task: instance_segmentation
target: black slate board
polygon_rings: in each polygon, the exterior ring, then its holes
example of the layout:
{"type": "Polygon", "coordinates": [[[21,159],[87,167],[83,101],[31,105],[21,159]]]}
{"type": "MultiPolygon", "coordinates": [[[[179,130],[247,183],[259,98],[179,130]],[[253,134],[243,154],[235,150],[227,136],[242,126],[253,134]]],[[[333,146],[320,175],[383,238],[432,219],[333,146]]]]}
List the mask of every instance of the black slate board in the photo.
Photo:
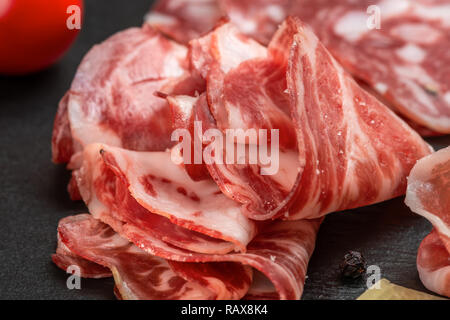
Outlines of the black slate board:
{"type": "MultiPolygon", "coordinates": [[[[60,218],[85,211],[84,204],[71,202],[65,190],[69,175],[63,166],[54,166],[50,160],[51,154],[50,145],[52,125],[58,102],[68,88],[81,58],[92,46],[114,33],[131,26],[140,26],[142,18],[149,8],[151,1],[143,0],[128,2],[121,0],[87,0],[84,24],[80,37],[70,51],[59,63],[48,70],[25,77],[0,77],[0,166],[1,170],[0,191],[0,299],[113,299],[113,279],[93,280],[82,280],[82,290],[68,290],[66,286],[67,275],[52,264],[49,256],[55,251],[57,222],[60,218]]],[[[415,289],[426,291],[420,282],[415,265],[416,252],[420,242],[432,227],[426,220],[411,213],[403,203],[403,199],[395,199],[381,204],[327,216],[318,235],[317,247],[310,264],[303,299],[354,299],[365,290],[365,280],[355,284],[343,284],[338,277],[337,267],[346,250],[359,250],[366,256],[368,263],[380,266],[382,275],[395,283],[415,289]]],[[[428,139],[437,149],[450,144],[450,136],[428,139]]]]}

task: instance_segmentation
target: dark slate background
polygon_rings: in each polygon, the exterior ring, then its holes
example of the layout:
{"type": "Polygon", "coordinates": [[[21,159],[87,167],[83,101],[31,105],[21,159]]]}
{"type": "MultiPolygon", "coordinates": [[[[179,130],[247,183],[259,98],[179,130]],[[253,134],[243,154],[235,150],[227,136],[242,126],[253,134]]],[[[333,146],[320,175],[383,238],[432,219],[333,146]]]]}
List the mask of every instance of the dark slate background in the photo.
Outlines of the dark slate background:
{"type": "MultiPolygon", "coordinates": [[[[82,290],[68,290],[66,286],[67,275],[51,263],[50,256],[54,251],[56,243],[56,229],[59,218],[85,211],[83,204],[71,202],[66,192],[66,186],[69,176],[63,166],[55,166],[50,162],[51,154],[50,144],[53,120],[59,100],[69,87],[80,60],[91,47],[116,32],[131,26],[139,26],[151,3],[149,0],[85,0],[86,9],[83,28],[75,44],[64,58],[56,65],[45,71],[24,77],[0,77],[0,295],[0,299],[113,299],[113,279],[93,280],[82,280],[82,290]]],[[[411,213],[405,206],[402,199],[395,199],[381,204],[328,216],[319,233],[316,251],[311,259],[303,299],[356,299],[365,289],[365,280],[352,284],[342,283],[338,276],[338,265],[347,250],[359,250],[364,254],[369,264],[379,265],[383,276],[398,284],[426,292],[419,279],[415,264],[416,253],[420,242],[431,229],[430,224],[422,218],[411,213]]],[[[450,145],[450,136],[428,140],[437,148],[450,145]]]]}

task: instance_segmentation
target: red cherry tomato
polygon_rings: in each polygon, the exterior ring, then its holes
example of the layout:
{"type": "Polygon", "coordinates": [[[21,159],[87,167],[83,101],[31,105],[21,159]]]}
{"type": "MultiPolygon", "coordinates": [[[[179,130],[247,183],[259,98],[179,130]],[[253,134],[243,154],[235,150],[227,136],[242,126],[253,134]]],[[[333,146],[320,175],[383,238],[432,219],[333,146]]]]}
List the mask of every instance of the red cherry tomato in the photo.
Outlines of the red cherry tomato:
{"type": "Polygon", "coordinates": [[[40,70],[49,66],[59,59],[70,46],[78,34],[77,22],[78,12],[82,15],[83,9],[83,0],[0,0],[0,74],[23,74],[40,70]]]}

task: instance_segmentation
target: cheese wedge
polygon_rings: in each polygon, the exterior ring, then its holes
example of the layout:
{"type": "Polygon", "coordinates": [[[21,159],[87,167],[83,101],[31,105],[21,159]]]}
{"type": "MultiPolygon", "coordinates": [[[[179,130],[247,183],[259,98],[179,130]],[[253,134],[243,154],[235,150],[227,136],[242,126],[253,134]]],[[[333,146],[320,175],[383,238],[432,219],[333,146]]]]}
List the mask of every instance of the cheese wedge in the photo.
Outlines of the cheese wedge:
{"type": "Polygon", "coordinates": [[[447,299],[425,293],[418,291],[406,288],[392,283],[386,279],[381,279],[371,287],[362,294],[357,300],[447,300],[447,299]]]}

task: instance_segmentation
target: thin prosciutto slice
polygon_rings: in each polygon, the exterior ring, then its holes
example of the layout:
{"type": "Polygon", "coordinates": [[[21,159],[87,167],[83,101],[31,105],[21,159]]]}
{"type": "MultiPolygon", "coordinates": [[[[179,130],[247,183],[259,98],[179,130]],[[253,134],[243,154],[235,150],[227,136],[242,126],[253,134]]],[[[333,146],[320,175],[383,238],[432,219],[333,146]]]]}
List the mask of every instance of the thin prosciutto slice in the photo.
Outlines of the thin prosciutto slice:
{"type": "Polygon", "coordinates": [[[406,177],[417,160],[430,153],[431,149],[417,134],[390,110],[375,98],[360,88],[352,78],[342,69],[309,28],[297,19],[288,18],[279,30],[292,40],[292,46],[287,79],[292,111],[297,133],[299,160],[302,165],[295,187],[291,195],[293,202],[288,218],[293,219],[318,217],[330,212],[372,204],[404,194],[406,187],[406,177]]]}
{"type": "Polygon", "coordinates": [[[58,233],[63,243],[80,257],[105,268],[110,269],[114,277],[116,288],[120,294],[121,298],[130,300],[139,299],[159,300],[164,299],[210,299],[214,297],[214,293],[198,283],[187,281],[173,272],[166,260],[148,254],[121,237],[108,226],[86,214],[70,216],[61,220],[58,229],[58,233]]]}
{"type": "Polygon", "coordinates": [[[416,213],[421,215],[430,221],[433,225],[434,229],[423,241],[420,246],[417,259],[417,265],[420,277],[424,285],[430,290],[443,295],[450,297],[450,147],[447,147],[418,161],[412,170],[408,179],[408,185],[405,203],[416,213]]]}
{"type": "MultiPolygon", "coordinates": [[[[162,258],[167,259],[171,270],[191,284],[200,283],[215,293],[231,293],[227,298],[236,298],[248,291],[250,298],[300,299],[302,293],[308,262],[314,248],[316,236],[321,220],[311,220],[278,222],[266,227],[249,245],[247,253],[234,253],[219,255],[208,255],[195,253],[168,245],[133,227],[122,234],[134,242],[134,246],[114,232],[110,227],[89,215],[79,215],[60,222],[59,232],[61,239],[70,250],[84,258],[112,269],[121,297],[126,299],[132,297],[148,298],[148,291],[152,294],[165,294],[165,290],[161,293],[154,292],[152,279],[145,281],[146,270],[145,263],[141,269],[140,264],[128,263],[145,259],[154,260],[163,267],[167,274],[165,281],[159,281],[158,285],[165,288],[172,283],[167,278],[175,276],[167,270],[162,258]],[[251,276],[246,267],[239,267],[239,265],[250,266],[259,271],[256,284],[249,288],[251,276]],[[138,288],[131,291],[140,290],[140,295],[133,294],[123,295],[119,288],[131,285],[138,288]],[[126,259],[118,260],[124,248],[126,259]],[[135,240],[138,233],[141,233],[141,242],[135,240]],[[145,256],[139,248],[145,250],[145,256]],[[126,279],[126,286],[121,282],[126,279]],[[121,268],[117,272],[117,265],[121,268]]],[[[204,292],[206,288],[202,287],[200,292],[204,292]]],[[[191,292],[191,296],[199,296],[191,292]]],[[[193,298],[182,296],[183,299],[193,298]]]]}
{"type": "MultiPolygon", "coordinates": [[[[136,152],[100,144],[92,144],[85,148],[83,166],[75,173],[81,195],[93,215],[107,223],[112,219],[136,226],[164,241],[176,246],[203,253],[224,253],[234,250],[243,251],[256,233],[256,225],[242,214],[238,204],[224,196],[212,180],[194,182],[183,169],[173,163],[169,152],[136,152]]],[[[117,222],[112,228],[118,229],[117,222]]]]}
{"type": "Polygon", "coordinates": [[[55,119],[52,142],[53,161],[58,163],[70,161],[73,154],[82,151],[83,147],[90,143],[99,142],[135,150],[164,150],[171,145],[170,134],[172,130],[170,109],[165,100],[155,96],[154,92],[164,90],[165,87],[173,87],[176,80],[186,76],[187,68],[187,48],[168,40],[150,27],[132,28],[118,33],[91,49],[84,58],[78,69],[69,91],[62,99],[55,119]]]}

